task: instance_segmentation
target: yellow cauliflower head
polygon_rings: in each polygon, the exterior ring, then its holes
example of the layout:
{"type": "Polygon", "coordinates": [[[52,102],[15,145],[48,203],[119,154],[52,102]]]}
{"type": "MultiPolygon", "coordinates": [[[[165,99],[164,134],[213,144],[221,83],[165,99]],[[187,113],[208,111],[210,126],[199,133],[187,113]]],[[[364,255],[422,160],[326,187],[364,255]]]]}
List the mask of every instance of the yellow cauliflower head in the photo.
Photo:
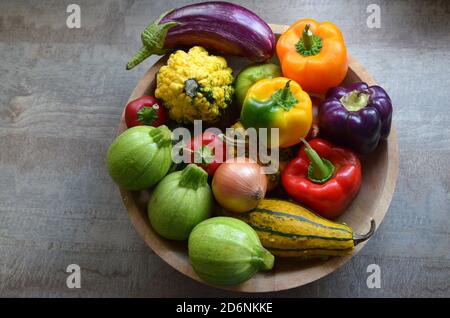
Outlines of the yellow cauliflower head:
{"type": "Polygon", "coordinates": [[[222,57],[210,55],[205,49],[199,46],[194,46],[187,52],[180,50],[172,53],[166,65],[161,67],[157,75],[157,87],[155,92],[155,96],[163,101],[165,106],[169,111],[170,118],[180,123],[191,123],[196,119],[211,123],[217,121],[223,112],[232,102],[234,91],[232,85],[233,80],[232,69],[227,66],[226,60],[222,57]]]}

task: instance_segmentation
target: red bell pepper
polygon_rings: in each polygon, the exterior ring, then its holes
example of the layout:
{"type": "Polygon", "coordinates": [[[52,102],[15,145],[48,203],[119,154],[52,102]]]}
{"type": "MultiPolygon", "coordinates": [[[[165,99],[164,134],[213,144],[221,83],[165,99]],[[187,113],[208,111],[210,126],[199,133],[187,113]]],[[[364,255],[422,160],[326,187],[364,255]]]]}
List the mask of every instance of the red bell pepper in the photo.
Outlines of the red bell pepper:
{"type": "Polygon", "coordinates": [[[213,176],[216,170],[226,159],[226,153],[227,149],[226,144],[220,137],[213,133],[205,131],[204,133],[196,136],[188,143],[186,148],[191,151],[191,162],[196,164],[201,167],[207,172],[209,176],[213,176]],[[198,163],[196,162],[196,158],[195,153],[200,160],[197,159],[198,163]]]}
{"type": "Polygon", "coordinates": [[[151,96],[143,96],[139,98],[128,103],[125,109],[125,121],[128,128],[135,127],[133,126],[147,125],[157,127],[166,123],[167,121],[167,115],[166,111],[160,102],[155,98],[151,96]]]}
{"type": "Polygon", "coordinates": [[[283,172],[282,177],[282,183],[287,193],[297,201],[304,204],[322,216],[331,219],[335,218],[343,213],[345,209],[351,202],[359,191],[362,177],[360,161],[356,155],[348,149],[337,147],[330,143],[322,139],[317,138],[309,141],[309,144],[303,139],[304,144],[298,153],[297,157],[289,163],[283,172]]]}

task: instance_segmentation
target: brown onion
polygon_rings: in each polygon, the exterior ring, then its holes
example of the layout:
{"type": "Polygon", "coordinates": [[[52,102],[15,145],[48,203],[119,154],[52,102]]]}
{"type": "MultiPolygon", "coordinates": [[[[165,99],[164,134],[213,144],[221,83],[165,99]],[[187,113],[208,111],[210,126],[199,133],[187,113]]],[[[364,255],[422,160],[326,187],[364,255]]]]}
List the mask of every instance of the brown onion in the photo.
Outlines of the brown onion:
{"type": "Polygon", "coordinates": [[[256,207],[259,201],[264,198],[267,187],[267,179],[260,166],[252,160],[247,158],[241,158],[228,161],[219,166],[214,175],[212,183],[212,188],[215,198],[220,205],[226,209],[233,212],[246,212],[256,207]]]}

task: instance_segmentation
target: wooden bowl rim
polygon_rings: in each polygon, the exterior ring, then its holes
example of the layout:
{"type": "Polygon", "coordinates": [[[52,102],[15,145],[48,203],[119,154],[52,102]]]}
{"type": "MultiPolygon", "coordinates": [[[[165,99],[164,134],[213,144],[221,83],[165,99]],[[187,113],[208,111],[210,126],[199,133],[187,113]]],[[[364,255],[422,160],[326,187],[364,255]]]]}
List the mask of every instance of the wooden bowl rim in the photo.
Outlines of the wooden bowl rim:
{"type": "MultiPolygon", "coordinates": [[[[166,250],[160,241],[165,239],[158,236],[144,219],[134,199],[132,192],[121,188],[119,188],[123,203],[127,211],[133,225],[138,233],[152,250],[167,263],[174,268],[185,275],[201,283],[217,288],[234,291],[255,293],[279,291],[293,288],[305,285],[324,277],[336,270],[357,254],[363,248],[367,241],[357,246],[352,254],[344,257],[335,257],[330,259],[319,266],[308,269],[310,275],[307,277],[300,275],[292,275],[288,282],[277,282],[276,277],[273,280],[273,284],[268,285],[251,283],[257,276],[242,284],[234,286],[219,286],[211,285],[201,280],[190,267],[188,268],[176,258],[171,257],[171,252],[166,250]]],[[[383,182],[383,189],[378,201],[378,208],[373,217],[378,228],[383,220],[387,212],[394,193],[398,174],[398,155],[397,134],[394,126],[392,123],[392,129],[387,141],[387,171],[386,176],[388,176],[383,182]]],[[[127,103],[141,96],[143,92],[147,90],[149,86],[148,80],[152,78],[153,68],[160,63],[167,57],[163,56],[156,62],[152,66],[139,81],[137,85],[134,89],[127,103]]],[[[348,53],[349,72],[353,72],[362,80],[370,85],[376,84],[373,78],[364,67],[360,64],[348,53]]],[[[288,27],[284,25],[269,24],[276,35],[282,34],[288,27]]],[[[126,129],[124,118],[124,113],[122,113],[121,120],[118,128],[117,135],[126,129]]]]}

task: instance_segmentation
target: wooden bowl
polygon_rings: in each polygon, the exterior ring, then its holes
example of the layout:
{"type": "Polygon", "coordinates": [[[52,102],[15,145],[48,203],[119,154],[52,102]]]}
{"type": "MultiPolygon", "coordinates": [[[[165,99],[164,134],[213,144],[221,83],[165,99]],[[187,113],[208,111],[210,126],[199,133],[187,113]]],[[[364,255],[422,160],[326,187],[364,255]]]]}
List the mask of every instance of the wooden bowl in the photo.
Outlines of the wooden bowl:
{"type": "MultiPolygon", "coordinates": [[[[337,221],[349,224],[356,233],[366,233],[370,226],[370,219],[373,218],[379,227],[388,209],[395,187],[398,169],[398,155],[396,131],[393,126],[388,140],[380,145],[375,152],[361,159],[363,170],[363,182],[360,192],[349,208],[337,221]]],[[[358,252],[366,243],[362,243],[356,247],[354,253],[348,256],[331,258],[326,261],[303,261],[292,258],[277,258],[273,271],[259,273],[245,283],[230,287],[218,287],[230,290],[245,292],[268,292],[284,290],[304,285],[319,279],[331,273],[341,266],[358,252]]],[[[147,215],[148,192],[132,192],[120,188],[121,196],[133,225],[144,240],[153,250],[157,254],[172,267],[195,280],[203,282],[195,273],[189,263],[187,251],[187,243],[167,240],[159,236],[151,227],[147,215]]],[[[155,76],[160,67],[168,60],[166,55],[153,65],[141,79],[131,94],[129,101],[133,100],[143,95],[153,95],[156,83],[155,76]]],[[[349,70],[343,85],[357,81],[363,81],[371,85],[375,84],[374,78],[352,57],[348,56],[349,70]]],[[[249,62],[243,59],[229,58],[229,63],[236,72],[249,62]]],[[[283,32],[288,27],[280,25],[270,25],[277,36],[283,32]]],[[[118,135],[126,129],[123,113],[118,130],[118,135]]]]}

